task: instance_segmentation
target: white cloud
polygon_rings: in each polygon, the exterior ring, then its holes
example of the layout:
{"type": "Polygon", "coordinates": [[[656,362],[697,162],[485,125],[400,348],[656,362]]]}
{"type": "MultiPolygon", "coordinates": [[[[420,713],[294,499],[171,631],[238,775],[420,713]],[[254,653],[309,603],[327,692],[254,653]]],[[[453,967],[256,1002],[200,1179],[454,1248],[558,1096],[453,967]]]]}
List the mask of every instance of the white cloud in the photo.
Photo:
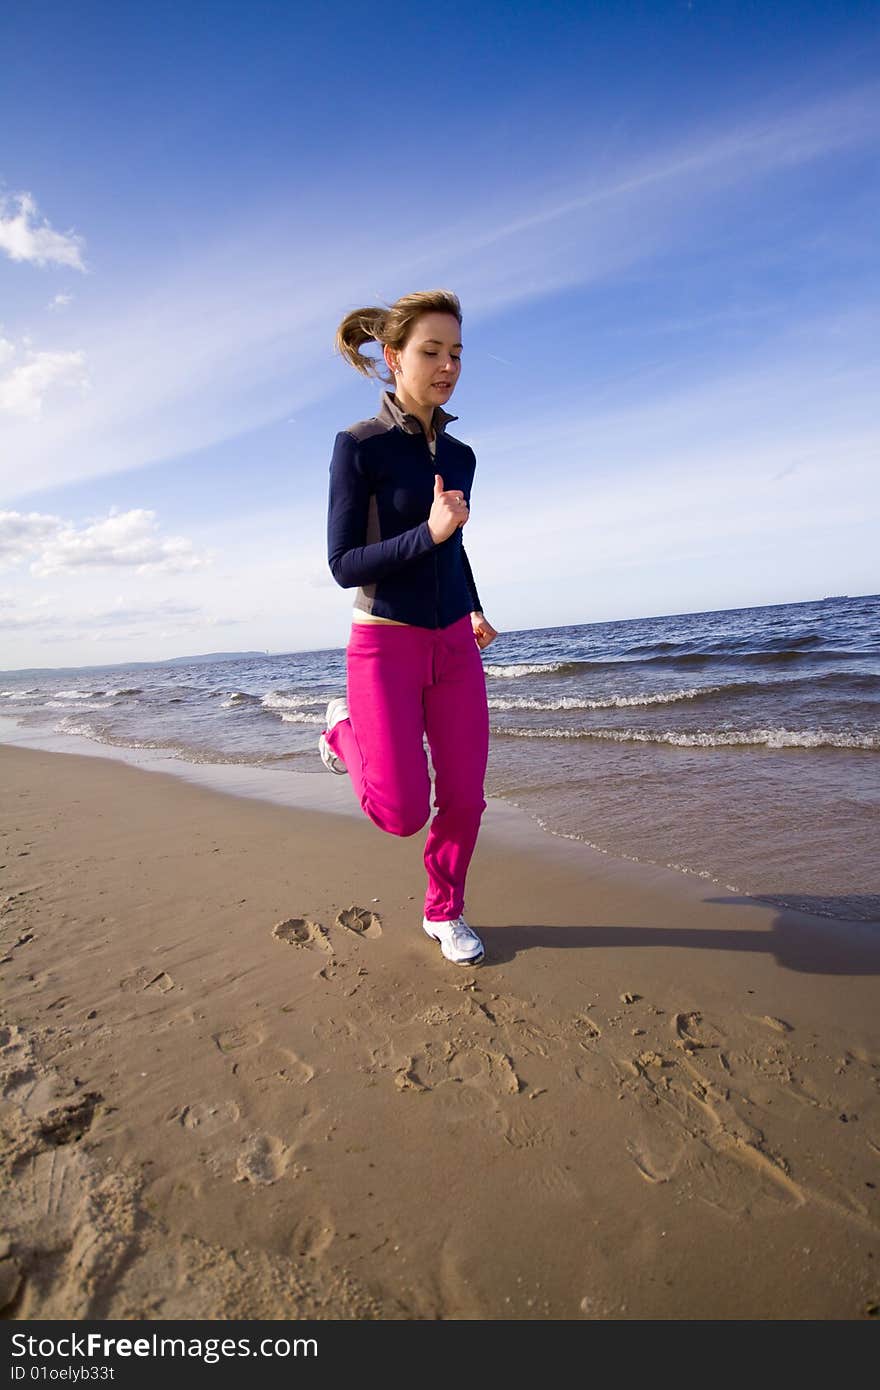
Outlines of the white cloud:
{"type": "Polygon", "coordinates": [[[49,630],[55,633],[59,628],[58,620],[38,611],[24,610],[19,611],[14,609],[9,605],[5,605],[0,610],[0,630],[22,633],[28,635],[40,629],[49,630]]]}
{"type": "Polygon", "coordinates": [[[206,615],[198,605],[183,604],[176,600],[168,599],[147,603],[132,602],[120,594],[111,606],[86,608],[78,612],[74,620],[80,627],[94,630],[107,629],[115,633],[116,629],[128,627],[135,623],[147,624],[150,629],[155,623],[165,623],[176,629],[190,630],[215,625],[217,620],[206,615]]]}
{"type": "Polygon", "coordinates": [[[0,511],[0,563],[15,565],[30,559],[30,573],[40,577],[61,573],[72,573],[103,568],[130,568],[136,573],[182,573],[200,569],[213,562],[213,552],[196,553],[191,541],[184,537],[162,537],[154,512],[142,508],[121,512],[111,509],[110,515],[80,527],[49,514],[0,511]]]}
{"type": "Polygon", "coordinates": [[[57,233],[44,218],[39,225],[36,220],[37,204],[30,193],[23,192],[0,202],[0,248],[14,261],[43,266],[54,263],[85,271],[82,255],[84,239],[71,231],[64,233],[57,233]],[[18,212],[9,212],[9,202],[18,206],[18,212]]]}
{"type": "Polygon", "coordinates": [[[58,292],[46,306],[51,310],[66,307],[72,301],[74,297],[71,293],[65,292],[58,292]]]}
{"type": "Polygon", "coordinates": [[[83,394],[87,392],[90,384],[85,365],[85,355],[80,351],[36,351],[26,345],[23,350],[23,360],[15,362],[20,352],[10,339],[0,338],[0,381],[0,412],[34,421],[41,419],[45,397],[60,388],[78,386],[83,394]]]}
{"type": "MultiPolygon", "coordinates": [[[[343,378],[332,352],[332,331],[342,312],[363,300],[363,284],[386,286],[374,298],[385,298],[430,274],[432,283],[453,283],[465,302],[468,325],[570,285],[601,282],[689,240],[704,213],[720,217],[731,197],[779,172],[875,138],[878,124],[867,94],[859,93],[722,130],[698,131],[685,143],[625,157],[612,169],[598,152],[573,147],[534,177],[487,187],[481,198],[462,198],[460,219],[435,235],[424,235],[422,216],[407,205],[386,207],[400,233],[390,245],[382,221],[365,222],[354,256],[331,231],[320,241],[298,230],[290,212],[251,213],[246,223],[211,242],[202,242],[189,262],[163,268],[156,284],[138,279],[104,306],[93,300],[77,329],[96,388],[86,400],[68,399],[35,431],[29,420],[10,421],[4,442],[8,466],[0,471],[0,495],[9,503],[21,493],[128,470],[210,446],[292,414],[341,388],[343,378]]],[[[326,200],[326,190],[302,188],[296,201],[326,200]]]]}
{"type": "Polygon", "coordinates": [[[54,599],[52,604],[38,599],[28,606],[18,604],[11,594],[0,595],[0,631],[36,637],[41,644],[72,641],[115,642],[144,638],[153,640],[241,624],[241,619],[234,617],[224,618],[209,614],[198,605],[181,603],[174,599],[145,602],[132,601],[120,594],[111,605],[85,605],[75,613],[67,611],[54,599]]]}

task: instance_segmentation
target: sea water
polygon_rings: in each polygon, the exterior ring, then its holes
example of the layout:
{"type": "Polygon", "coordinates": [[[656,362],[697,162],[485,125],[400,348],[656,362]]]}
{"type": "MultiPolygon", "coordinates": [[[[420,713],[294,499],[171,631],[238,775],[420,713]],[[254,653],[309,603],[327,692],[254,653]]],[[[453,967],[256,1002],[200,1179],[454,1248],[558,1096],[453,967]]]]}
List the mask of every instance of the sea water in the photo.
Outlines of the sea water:
{"type": "MultiPolygon", "coordinates": [[[[664,865],[731,890],[834,918],[880,921],[880,594],[809,602],[505,632],[483,653],[492,734],[485,793],[521,807],[541,831],[578,840],[612,856],[664,865]]],[[[18,742],[41,730],[118,749],[161,749],[183,764],[243,764],[329,777],[316,752],[328,698],[345,692],[345,649],[216,660],[0,673],[0,712],[13,718],[18,742]]]]}

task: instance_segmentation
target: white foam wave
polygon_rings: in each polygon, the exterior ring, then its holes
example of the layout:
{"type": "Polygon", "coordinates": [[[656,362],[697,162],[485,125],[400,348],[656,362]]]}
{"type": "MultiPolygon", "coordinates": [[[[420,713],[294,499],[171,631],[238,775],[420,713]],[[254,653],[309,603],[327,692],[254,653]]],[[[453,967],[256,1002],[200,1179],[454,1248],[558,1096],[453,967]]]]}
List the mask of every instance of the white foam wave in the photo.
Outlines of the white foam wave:
{"type": "Polygon", "coordinates": [[[30,694],[37,692],[0,691],[0,697],[15,700],[21,700],[29,698],[30,694]]]}
{"type": "Polygon", "coordinates": [[[531,663],[500,665],[484,664],[484,671],[486,675],[498,678],[514,678],[527,675],[551,673],[557,671],[570,664],[569,662],[551,662],[549,663],[531,663]]]}
{"type": "Polygon", "coordinates": [[[54,732],[77,735],[99,742],[104,741],[96,729],[86,721],[79,720],[73,716],[68,716],[59,720],[54,726],[54,732]]]}
{"type": "Polygon", "coordinates": [[[320,714],[314,714],[303,711],[296,710],[292,711],[281,711],[280,716],[282,722],[288,722],[314,725],[323,729],[326,723],[325,716],[320,714]]]}
{"type": "MultiPolygon", "coordinates": [[[[52,709],[64,709],[66,710],[70,708],[69,704],[56,700],[51,700],[43,703],[39,708],[52,709]]],[[[111,702],[89,704],[89,713],[93,710],[98,710],[109,709],[113,707],[111,702]]]]}
{"type": "Polygon", "coordinates": [[[760,746],[776,749],[787,748],[814,748],[825,747],[880,750],[880,735],[837,733],[822,730],[808,731],[792,731],[785,729],[756,729],[741,731],[688,732],[602,729],[591,730],[537,729],[493,729],[493,733],[512,737],[573,739],[596,738],[624,743],[631,742],[654,743],[683,747],[760,746]]]}
{"type": "Polygon", "coordinates": [[[629,707],[673,703],[696,698],[719,691],[723,687],[711,686],[644,695],[616,696],[591,700],[583,697],[559,697],[555,699],[542,700],[535,697],[492,697],[487,700],[491,709],[505,710],[526,709],[540,710],[625,708],[629,707]]]}
{"type": "Polygon", "coordinates": [[[289,694],[273,690],[261,697],[261,703],[264,708],[276,710],[295,709],[318,705],[326,708],[328,696],[316,694],[289,694]]]}
{"type": "Polygon", "coordinates": [[[54,692],[57,699],[90,699],[94,695],[99,694],[103,694],[104,692],[83,691],[78,689],[71,689],[54,692]]]}

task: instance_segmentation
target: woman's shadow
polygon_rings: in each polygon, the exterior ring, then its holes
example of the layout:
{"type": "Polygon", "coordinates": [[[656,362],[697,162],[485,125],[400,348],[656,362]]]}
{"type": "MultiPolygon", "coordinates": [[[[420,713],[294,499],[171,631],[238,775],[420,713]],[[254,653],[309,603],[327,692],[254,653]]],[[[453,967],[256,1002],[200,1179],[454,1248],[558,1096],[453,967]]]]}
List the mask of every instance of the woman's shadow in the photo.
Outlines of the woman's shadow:
{"type": "MultiPolygon", "coordinates": [[[[781,968],[813,974],[858,976],[880,974],[880,922],[876,915],[877,897],[861,898],[852,895],[840,899],[785,895],[788,906],[781,908],[769,927],[761,930],[716,928],[580,925],[512,925],[501,928],[478,928],[493,962],[503,963],[528,950],[552,948],[595,949],[599,948],[642,947],[701,949],[772,954],[781,968]],[[840,920],[848,914],[859,914],[859,920],[840,920]],[[862,920],[871,910],[874,919],[862,920]],[[831,916],[837,906],[840,916],[831,916]]],[[[775,904],[773,897],[735,896],[704,899],[708,903],[763,907],[775,904]]]]}

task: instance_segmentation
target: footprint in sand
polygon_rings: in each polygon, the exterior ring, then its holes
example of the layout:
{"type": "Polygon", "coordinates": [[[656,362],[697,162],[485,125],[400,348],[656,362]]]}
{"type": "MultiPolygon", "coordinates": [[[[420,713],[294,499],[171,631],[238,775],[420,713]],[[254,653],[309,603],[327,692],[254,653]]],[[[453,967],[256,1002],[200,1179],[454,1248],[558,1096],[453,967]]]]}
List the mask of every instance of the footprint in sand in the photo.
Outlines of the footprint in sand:
{"type": "Polygon", "coordinates": [[[214,1104],[203,1102],[196,1102],[173,1112],[168,1118],[176,1121],[189,1131],[196,1131],[203,1136],[213,1134],[230,1124],[237,1123],[240,1117],[240,1111],[238,1106],[233,1100],[214,1104]]]}
{"type": "Polygon", "coordinates": [[[244,1057],[236,1063],[234,1070],[236,1076],[257,1083],[283,1083],[289,1085],[304,1086],[314,1078],[314,1068],[290,1049],[267,1045],[244,1057]]]}
{"type": "Polygon", "coordinates": [[[644,1050],[620,1070],[620,1093],[637,1101],[636,1133],[630,1137],[625,1147],[641,1178],[655,1185],[677,1178],[691,1187],[695,1198],[731,1216],[758,1209],[758,1203],[771,1211],[781,1205],[799,1206],[806,1200],[802,1187],[791,1177],[786,1159],[776,1152],[754,1120],[763,1119],[746,1093],[738,1094],[725,1075],[717,1080],[716,1060],[720,1046],[730,1041],[724,1032],[695,1011],[674,1013],[672,1020],[673,1043],[679,1050],[675,1057],[662,1056],[653,1050],[644,1050]]]}
{"type": "Polygon", "coordinates": [[[377,939],[382,933],[381,919],[377,914],[367,909],[354,905],[339,912],[336,917],[335,925],[355,934],[371,939],[377,939]]]}
{"type": "Polygon", "coordinates": [[[129,992],[141,992],[153,989],[162,993],[166,993],[175,987],[173,979],[164,970],[158,972],[148,967],[140,967],[131,974],[122,978],[119,982],[119,988],[129,992]]]}
{"type": "Polygon", "coordinates": [[[492,1051],[476,1043],[475,1045],[462,1048],[449,1060],[448,1075],[451,1079],[503,1094],[518,1094],[523,1088],[522,1080],[516,1071],[511,1058],[505,1053],[492,1051]]]}
{"type": "Polygon", "coordinates": [[[674,1176],[686,1152],[687,1142],[683,1135],[659,1131],[659,1127],[651,1128],[646,1138],[642,1136],[627,1140],[626,1149],[642,1179],[651,1184],[666,1183],[674,1176]]]}
{"type": "Polygon", "coordinates": [[[187,1007],[174,1014],[164,1016],[156,1021],[154,1027],[156,1032],[163,1032],[180,1026],[191,1027],[195,1025],[197,1020],[195,1009],[187,1007]]]}
{"type": "Polygon", "coordinates": [[[598,1041],[602,1036],[602,1030],[595,1021],[588,1017],[585,1012],[578,1015],[573,1019],[572,1024],[575,1031],[580,1037],[586,1041],[598,1041]]]}
{"type": "Polygon", "coordinates": [[[756,1020],[775,1032],[783,1035],[793,1031],[793,1026],[788,1021],[769,1015],[765,1015],[756,1020]]]}
{"type": "Polygon", "coordinates": [[[328,953],[333,952],[325,930],[320,924],[305,918],[290,918],[279,922],[272,929],[272,935],[276,940],[307,949],[320,949],[328,953]]]}
{"type": "Polygon", "coordinates": [[[45,1146],[61,1146],[78,1142],[92,1125],[97,1107],[103,1099],[102,1093],[95,1091],[88,1091],[75,1099],[57,1106],[40,1118],[37,1131],[40,1139],[45,1146]]]}
{"type": "Polygon", "coordinates": [[[311,1259],[318,1259],[325,1253],[335,1238],[336,1231],[328,1211],[308,1213],[299,1221],[294,1229],[291,1240],[291,1249],[298,1256],[311,1259]]]}
{"type": "Polygon", "coordinates": [[[696,1051],[702,1049],[721,1047],[726,1041],[725,1035],[711,1023],[704,1019],[703,1015],[697,1011],[673,1013],[671,1027],[676,1039],[676,1045],[685,1051],[696,1051]]]}
{"type": "Polygon", "coordinates": [[[244,1025],[240,1026],[234,1026],[212,1035],[213,1040],[221,1052],[227,1054],[256,1045],[263,1041],[264,1035],[258,1029],[244,1025]]]}
{"type": "Polygon", "coordinates": [[[236,1162],[236,1181],[265,1185],[273,1184],[285,1173],[289,1159],[289,1151],[281,1139],[261,1133],[251,1135],[245,1140],[236,1162]]]}
{"type": "Polygon", "coordinates": [[[511,1147],[517,1149],[542,1149],[551,1142],[552,1131],[550,1125],[543,1125],[533,1117],[520,1112],[509,1114],[505,1118],[503,1133],[503,1139],[511,1147]]]}
{"type": "Polygon", "coordinates": [[[147,990],[155,989],[162,993],[166,993],[175,987],[172,977],[165,971],[161,971],[155,975],[144,988],[147,990]]]}
{"type": "Polygon", "coordinates": [[[338,1020],[331,1017],[326,1017],[317,1020],[311,1029],[312,1035],[318,1042],[327,1042],[335,1044],[360,1039],[359,1031],[351,1020],[345,1018],[338,1020]]]}
{"type": "Polygon", "coordinates": [[[96,1318],[104,1312],[105,1289],[114,1287],[121,1267],[125,1268],[134,1248],[136,1224],[139,1216],[137,1183],[122,1167],[106,1173],[82,1145],[71,1143],[40,1145],[40,1136],[32,1133],[17,1136],[15,1159],[16,1200],[4,1210],[4,1225],[16,1256],[21,1258],[22,1280],[6,1279],[7,1291],[18,1299],[13,1316],[29,1320],[41,1316],[63,1321],[96,1318]]]}
{"type": "Polygon", "coordinates": [[[26,1037],[20,1028],[16,1024],[0,1027],[0,1059],[3,1065],[16,1064],[22,1059],[29,1056],[29,1049],[26,1037]]]}
{"type": "Polygon", "coordinates": [[[401,1058],[394,1056],[395,1048],[390,1044],[372,1051],[370,1071],[394,1069],[394,1085],[399,1091],[414,1092],[434,1091],[445,1086],[457,1090],[463,1085],[485,1093],[488,1099],[499,1095],[518,1095],[524,1086],[510,1057],[505,1053],[461,1040],[454,1045],[447,1038],[435,1042],[428,1039],[422,1050],[401,1058]]]}

